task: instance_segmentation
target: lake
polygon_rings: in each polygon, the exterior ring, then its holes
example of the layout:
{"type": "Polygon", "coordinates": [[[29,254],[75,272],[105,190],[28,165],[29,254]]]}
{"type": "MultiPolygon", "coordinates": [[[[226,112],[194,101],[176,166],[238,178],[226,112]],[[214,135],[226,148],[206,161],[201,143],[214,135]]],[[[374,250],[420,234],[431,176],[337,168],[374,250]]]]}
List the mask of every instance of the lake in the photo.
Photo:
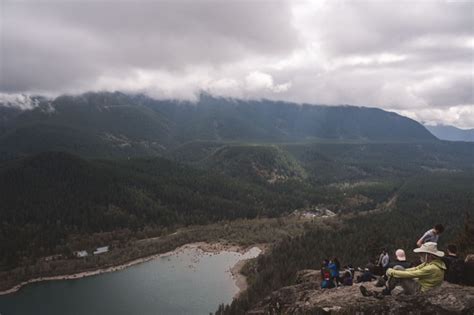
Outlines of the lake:
{"type": "Polygon", "coordinates": [[[0,296],[0,315],[13,315],[44,314],[53,315],[76,314],[128,314],[208,314],[215,311],[220,303],[230,303],[238,290],[230,270],[239,260],[256,257],[260,254],[260,249],[254,247],[244,254],[235,252],[225,251],[218,253],[207,253],[196,247],[186,247],[182,249],[120,271],[71,280],[48,281],[30,284],[12,294],[0,296]]]}

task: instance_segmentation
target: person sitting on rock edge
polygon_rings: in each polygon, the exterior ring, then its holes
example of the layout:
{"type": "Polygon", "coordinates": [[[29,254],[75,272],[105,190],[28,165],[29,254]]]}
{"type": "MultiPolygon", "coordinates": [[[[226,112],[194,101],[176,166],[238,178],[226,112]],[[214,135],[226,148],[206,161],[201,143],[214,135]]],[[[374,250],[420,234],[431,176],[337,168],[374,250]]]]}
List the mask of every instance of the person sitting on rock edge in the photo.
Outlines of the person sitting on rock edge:
{"type": "Polygon", "coordinates": [[[457,253],[457,249],[456,245],[451,244],[447,246],[447,253],[443,259],[448,270],[445,273],[445,280],[450,283],[457,284],[461,284],[464,279],[464,273],[465,265],[463,260],[458,257],[457,253]]]}
{"type": "Polygon", "coordinates": [[[337,287],[340,283],[340,274],[339,276],[340,268],[340,263],[339,261],[336,257],[329,261],[328,267],[330,271],[332,281],[333,281],[336,286],[337,287]]]}
{"type": "Polygon", "coordinates": [[[343,273],[342,271],[342,276],[340,279],[342,285],[347,286],[352,286],[353,284],[354,279],[353,278],[354,273],[353,269],[349,266],[347,266],[346,268],[345,266],[343,273]]]}
{"type": "Polygon", "coordinates": [[[378,260],[377,265],[377,266],[382,268],[381,269],[379,272],[376,273],[379,275],[383,274],[387,270],[390,260],[389,254],[385,248],[383,248],[378,260]],[[379,273],[380,272],[382,273],[379,273]]]}
{"type": "Polygon", "coordinates": [[[393,268],[398,265],[398,266],[402,266],[403,268],[407,269],[412,267],[412,263],[406,260],[406,255],[404,250],[402,249],[397,249],[395,253],[396,259],[395,261],[389,263],[388,268],[393,268]]]}
{"type": "MultiPolygon", "coordinates": [[[[382,291],[382,295],[390,295],[392,290],[399,285],[403,288],[405,294],[409,295],[413,295],[418,293],[427,291],[442,284],[446,267],[445,263],[440,258],[444,257],[444,252],[438,251],[436,243],[432,242],[425,243],[419,248],[414,249],[414,253],[419,253],[422,264],[413,268],[405,269],[401,266],[397,266],[394,268],[389,268],[386,273],[389,279],[387,283],[387,287],[382,291]]],[[[368,291],[365,287],[361,286],[360,288],[361,292],[364,296],[373,296],[379,298],[381,297],[380,292],[374,292],[368,291]]]]}
{"type": "Polygon", "coordinates": [[[326,259],[324,259],[321,266],[321,288],[324,289],[334,288],[334,286],[335,286],[331,276],[331,273],[328,267],[329,263],[330,262],[326,259]]]}
{"type": "MultiPolygon", "coordinates": [[[[406,260],[406,255],[404,250],[402,249],[397,249],[395,253],[396,259],[395,261],[389,263],[388,268],[396,268],[394,267],[399,266],[403,267],[403,269],[407,269],[412,267],[412,263],[406,260]]],[[[388,278],[386,274],[385,274],[379,278],[376,284],[377,287],[384,287],[388,278]]]]}
{"type": "Polygon", "coordinates": [[[464,279],[463,283],[470,286],[474,286],[474,254],[470,254],[466,256],[465,263],[464,268],[465,266],[464,275],[464,279]]]}

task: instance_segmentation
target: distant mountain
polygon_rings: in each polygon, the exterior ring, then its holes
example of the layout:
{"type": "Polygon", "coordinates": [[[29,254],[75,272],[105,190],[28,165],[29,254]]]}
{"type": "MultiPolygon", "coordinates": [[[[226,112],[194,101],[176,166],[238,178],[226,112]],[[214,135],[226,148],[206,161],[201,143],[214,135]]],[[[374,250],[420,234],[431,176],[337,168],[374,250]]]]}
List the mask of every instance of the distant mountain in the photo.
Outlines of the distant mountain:
{"type": "Polygon", "coordinates": [[[36,98],[32,109],[19,112],[3,106],[0,112],[0,146],[4,152],[15,152],[21,154],[28,154],[51,150],[66,151],[84,156],[110,157],[125,156],[157,156],[191,141],[254,142],[279,142],[348,141],[409,142],[437,140],[424,127],[415,121],[397,114],[373,108],[346,106],[326,106],[288,103],[265,100],[259,101],[247,101],[232,99],[216,98],[203,93],[197,103],[181,102],[174,100],[156,100],[143,95],[130,95],[117,92],[113,93],[103,92],[101,93],[88,93],[77,96],[60,96],[53,100],[42,98],[36,98]]]}
{"type": "Polygon", "coordinates": [[[256,101],[247,101],[232,99],[216,98],[203,93],[196,104],[184,102],[160,101],[147,98],[140,103],[162,113],[172,121],[176,123],[177,130],[175,131],[178,141],[188,140],[241,141],[286,142],[302,142],[323,139],[333,141],[422,141],[435,139],[424,127],[415,121],[397,114],[374,108],[370,108],[350,106],[327,106],[289,103],[266,100],[256,101]]]}
{"type": "Polygon", "coordinates": [[[453,126],[447,125],[438,125],[434,126],[426,125],[425,126],[433,135],[442,140],[455,141],[465,141],[474,142],[474,129],[463,129],[457,128],[453,126]]]}

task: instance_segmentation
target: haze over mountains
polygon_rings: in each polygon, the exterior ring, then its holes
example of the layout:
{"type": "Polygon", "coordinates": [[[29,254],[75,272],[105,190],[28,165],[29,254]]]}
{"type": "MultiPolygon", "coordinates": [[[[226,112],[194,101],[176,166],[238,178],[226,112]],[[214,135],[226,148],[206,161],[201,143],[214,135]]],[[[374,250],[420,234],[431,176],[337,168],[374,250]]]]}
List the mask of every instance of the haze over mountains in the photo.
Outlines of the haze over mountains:
{"type": "Polygon", "coordinates": [[[171,100],[156,100],[143,95],[130,95],[118,92],[112,93],[88,93],[77,96],[61,96],[51,100],[35,98],[36,105],[30,110],[20,111],[11,106],[0,107],[0,145],[3,152],[18,153],[32,153],[51,150],[66,151],[87,156],[130,156],[159,155],[182,144],[193,141],[295,142],[320,141],[431,141],[436,139],[421,125],[415,121],[397,114],[378,109],[350,106],[335,106],[303,105],[265,100],[259,101],[248,101],[232,99],[217,98],[202,93],[197,103],[183,102],[171,100]]]}
{"type": "Polygon", "coordinates": [[[455,141],[465,141],[474,142],[474,129],[462,129],[447,125],[438,125],[434,126],[428,125],[424,126],[434,135],[438,138],[442,140],[455,141]]]}

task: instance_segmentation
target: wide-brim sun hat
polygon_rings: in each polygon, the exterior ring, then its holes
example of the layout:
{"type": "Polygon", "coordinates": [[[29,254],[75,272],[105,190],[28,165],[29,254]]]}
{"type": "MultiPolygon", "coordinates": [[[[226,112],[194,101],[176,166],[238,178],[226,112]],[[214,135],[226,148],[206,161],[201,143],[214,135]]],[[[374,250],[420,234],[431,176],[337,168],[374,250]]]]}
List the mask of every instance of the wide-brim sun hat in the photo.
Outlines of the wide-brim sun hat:
{"type": "Polygon", "coordinates": [[[440,257],[444,257],[444,252],[437,249],[437,243],[433,242],[427,242],[423,244],[422,245],[422,246],[413,250],[416,253],[426,253],[434,255],[440,257]]]}

